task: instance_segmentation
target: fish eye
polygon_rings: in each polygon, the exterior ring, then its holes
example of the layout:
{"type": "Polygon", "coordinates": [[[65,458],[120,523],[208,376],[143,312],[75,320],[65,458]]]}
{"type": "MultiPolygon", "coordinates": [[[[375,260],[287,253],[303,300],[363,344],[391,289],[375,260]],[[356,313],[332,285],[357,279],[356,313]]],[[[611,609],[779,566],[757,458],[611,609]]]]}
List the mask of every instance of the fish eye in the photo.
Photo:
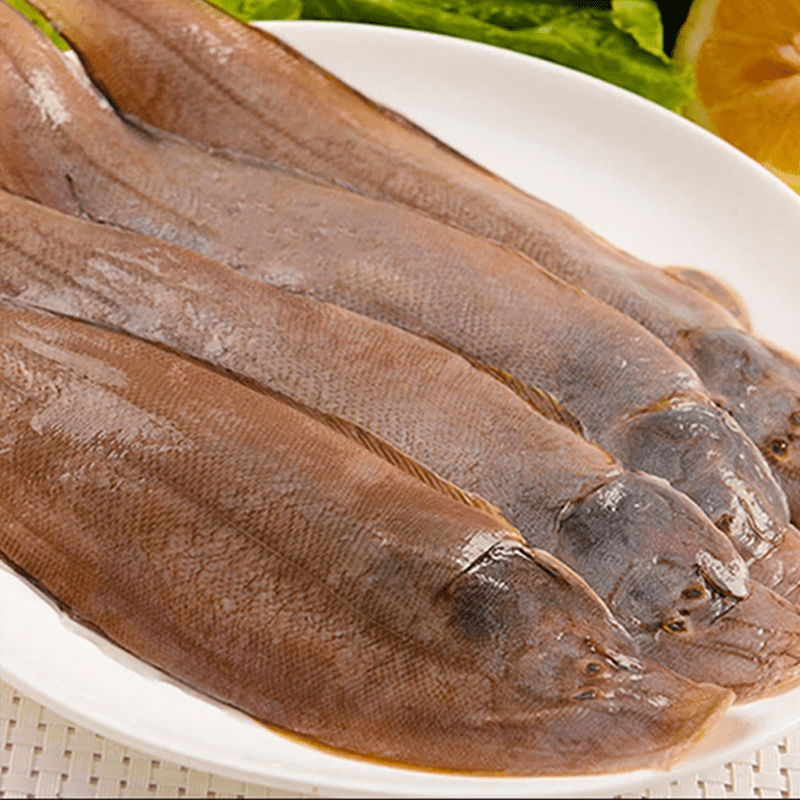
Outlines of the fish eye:
{"type": "Polygon", "coordinates": [[[782,459],[786,457],[788,450],[788,442],[782,439],[775,439],[769,443],[769,449],[773,456],[779,459],[782,459]]]}
{"type": "Polygon", "coordinates": [[[724,513],[716,520],[715,524],[717,528],[726,533],[730,533],[732,529],[734,521],[734,516],[728,513],[724,513]]]}
{"type": "Polygon", "coordinates": [[[694,599],[698,599],[704,597],[706,593],[706,588],[698,584],[686,588],[681,592],[681,596],[685,599],[689,600],[694,599]]]}
{"type": "Polygon", "coordinates": [[[602,665],[596,662],[588,662],[585,667],[586,674],[591,675],[595,675],[601,672],[603,668],[602,665]]]}
{"type": "Polygon", "coordinates": [[[678,619],[663,623],[662,627],[667,631],[671,633],[684,633],[688,632],[688,626],[685,620],[678,619]]]}
{"type": "Polygon", "coordinates": [[[591,700],[596,699],[598,695],[594,690],[587,690],[581,692],[575,696],[575,699],[580,701],[591,700]]]}

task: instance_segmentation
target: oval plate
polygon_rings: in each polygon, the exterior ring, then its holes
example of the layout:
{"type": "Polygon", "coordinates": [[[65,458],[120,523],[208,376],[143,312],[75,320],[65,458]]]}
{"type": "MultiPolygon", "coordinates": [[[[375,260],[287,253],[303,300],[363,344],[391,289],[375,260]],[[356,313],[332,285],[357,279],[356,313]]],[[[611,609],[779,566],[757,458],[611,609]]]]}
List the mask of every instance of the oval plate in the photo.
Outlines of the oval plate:
{"type": "MultiPolygon", "coordinates": [[[[619,246],[655,263],[697,265],[724,277],[746,297],[757,332],[800,354],[800,330],[790,298],[797,295],[800,242],[800,198],[758,165],[707,132],[646,100],[576,72],[511,52],[451,38],[403,30],[343,23],[279,22],[265,25],[317,62],[374,99],[402,113],[491,170],[574,215],[619,246]]],[[[476,796],[603,796],[635,792],[724,764],[778,738],[800,725],[800,690],[735,709],[670,773],[642,771],[578,778],[480,778],[396,768],[331,754],[275,733],[239,713],[177,684],[75,623],[6,567],[0,564],[0,676],[35,699],[72,720],[125,744],[206,771],[289,790],[330,794],[476,796]]]]}

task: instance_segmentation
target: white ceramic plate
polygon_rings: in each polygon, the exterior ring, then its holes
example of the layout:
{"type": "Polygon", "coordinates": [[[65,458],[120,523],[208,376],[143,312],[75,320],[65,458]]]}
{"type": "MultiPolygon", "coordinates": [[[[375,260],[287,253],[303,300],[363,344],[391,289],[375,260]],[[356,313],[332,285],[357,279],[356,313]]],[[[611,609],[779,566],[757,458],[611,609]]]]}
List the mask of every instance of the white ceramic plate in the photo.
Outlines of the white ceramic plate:
{"type": "MultiPolygon", "coordinates": [[[[659,264],[696,264],[724,276],[747,297],[758,332],[800,354],[800,327],[792,300],[800,295],[800,198],[749,159],[692,124],[642,99],[580,74],[509,52],[459,40],[406,31],[346,23],[270,23],[270,29],[365,93],[409,116],[445,141],[524,188],[576,215],[616,244],[659,264]]],[[[500,796],[606,796],[637,791],[720,765],[775,740],[800,725],[800,691],[735,709],[695,750],[690,759],[670,773],[639,772],[577,779],[482,779],[390,768],[328,754],[278,735],[238,713],[188,691],[76,625],[5,567],[0,570],[0,677],[69,718],[124,743],[200,769],[281,788],[330,794],[500,796]]]]}

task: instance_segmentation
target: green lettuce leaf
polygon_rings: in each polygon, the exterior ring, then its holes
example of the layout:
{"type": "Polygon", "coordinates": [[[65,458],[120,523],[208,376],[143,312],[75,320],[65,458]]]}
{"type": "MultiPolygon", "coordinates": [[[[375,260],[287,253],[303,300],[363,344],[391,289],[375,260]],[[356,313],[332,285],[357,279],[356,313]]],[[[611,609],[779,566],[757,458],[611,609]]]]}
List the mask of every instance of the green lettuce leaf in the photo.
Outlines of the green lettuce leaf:
{"type": "Polygon", "coordinates": [[[678,70],[664,52],[660,14],[654,0],[616,0],[611,2],[573,2],[569,0],[546,2],[526,2],[522,0],[303,0],[302,18],[355,21],[430,31],[494,45],[546,59],[608,81],[677,111],[687,102],[693,89],[690,73],[678,70]]]}
{"type": "MultiPolygon", "coordinates": [[[[561,2],[560,0],[501,0],[426,0],[430,4],[434,4],[443,10],[476,18],[482,21],[511,30],[516,30],[540,26],[560,17],[574,13],[578,4],[561,2]]],[[[609,8],[608,0],[586,0],[579,7],[609,8]]]]}
{"type": "Polygon", "coordinates": [[[669,64],[670,60],[664,52],[662,19],[659,8],[655,0],[612,0],[611,20],[621,30],[630,34],[643,49],[669,64]]]}
{"type": "Polygon", "coordinates": [[[301,0],[209,0],[210,3],[245,22],[250,22],[254,20],[283,19],[300,19],[302,4],[301,0]]]}
{"type": "Polygon", "coordinates": [[[52,40],[60,49],[65,50],[69,49],[69,45],[59,36],[46,20],[43,15],[23,0],[5,0],[9,5],[19,11],[30,20],[52,40]]]}

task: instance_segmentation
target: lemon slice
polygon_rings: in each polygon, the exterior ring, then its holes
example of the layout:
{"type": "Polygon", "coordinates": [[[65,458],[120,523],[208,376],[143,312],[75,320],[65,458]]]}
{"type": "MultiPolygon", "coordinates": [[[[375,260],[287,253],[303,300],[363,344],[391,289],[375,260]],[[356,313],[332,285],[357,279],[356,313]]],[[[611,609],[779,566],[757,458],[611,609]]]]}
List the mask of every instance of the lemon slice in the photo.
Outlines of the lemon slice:
{"type": "Polygon", "coordinates": [[[800,192],[800,0],[695,0],[677,39],[673,56],[678,64],[691,66],[696,74],[698,99],[685,108],[685,115],[719,135],[761,163],[800,192]]]}

